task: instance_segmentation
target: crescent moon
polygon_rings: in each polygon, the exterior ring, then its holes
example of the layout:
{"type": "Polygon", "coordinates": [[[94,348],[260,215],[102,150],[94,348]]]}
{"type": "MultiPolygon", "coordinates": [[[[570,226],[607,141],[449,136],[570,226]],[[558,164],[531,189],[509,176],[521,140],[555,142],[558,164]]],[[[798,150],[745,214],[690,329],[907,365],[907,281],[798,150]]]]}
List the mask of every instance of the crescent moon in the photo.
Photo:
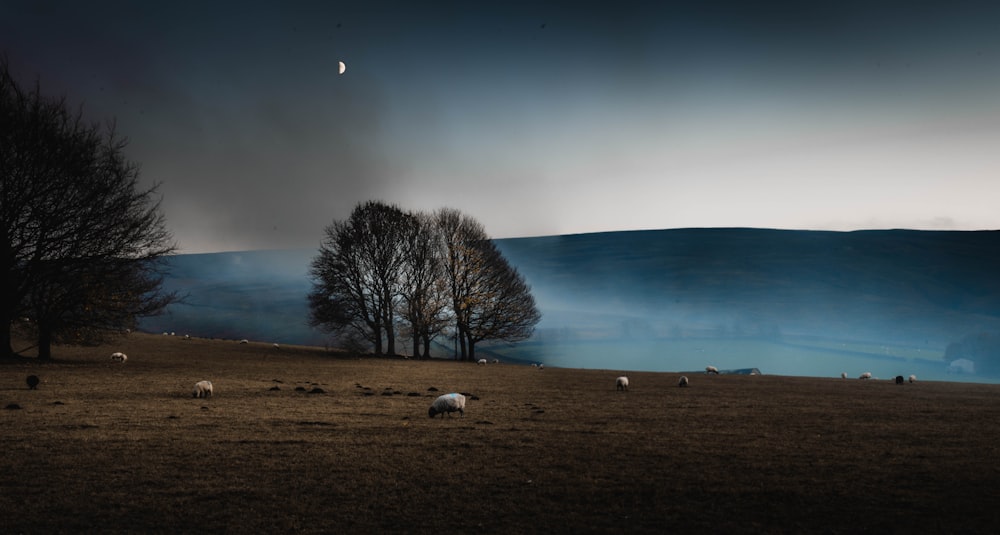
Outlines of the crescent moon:
{"type": "Polygon", "coordinates": [[[339,60],[338,65],[338,73],[340,74],[344,74],[346,70],[346,66],[344,62],[339,60]]]}

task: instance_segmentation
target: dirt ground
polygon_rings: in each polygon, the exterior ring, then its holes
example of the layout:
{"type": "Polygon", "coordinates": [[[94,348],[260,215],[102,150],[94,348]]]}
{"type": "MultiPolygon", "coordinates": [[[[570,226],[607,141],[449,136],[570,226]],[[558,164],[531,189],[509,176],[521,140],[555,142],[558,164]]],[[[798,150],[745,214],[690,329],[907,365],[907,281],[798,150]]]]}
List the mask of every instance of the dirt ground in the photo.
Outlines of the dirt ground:
{"type": "Polygon", "coordinates": [[[177,533],[181,532],[610,533],[997,533],[1000,526],[1000,385],[936,382],[897,385],[892,382],[771,376],[691,375],[689,388],[677,387],[678,373],[629,373],[630,391],[617,392],[614,380],[623,370],[591,370],[348,357],[319,349],[135,334],[102,348],[56,348],[53,364],[21,360],[0,362],[0,533],[177,533]],[[428,418],[427,410],[435,396],[458,391],[468,396],[465,416],[428,418]],[[202,379],[212,380],[216,394],[211,399],[192,399],[193,384],[202,379]],[[109,361],[113,350],[129,354],[124,365],[109,361]],[[30,391],[24,378],[34,373],[42,382],[30,391]]]}

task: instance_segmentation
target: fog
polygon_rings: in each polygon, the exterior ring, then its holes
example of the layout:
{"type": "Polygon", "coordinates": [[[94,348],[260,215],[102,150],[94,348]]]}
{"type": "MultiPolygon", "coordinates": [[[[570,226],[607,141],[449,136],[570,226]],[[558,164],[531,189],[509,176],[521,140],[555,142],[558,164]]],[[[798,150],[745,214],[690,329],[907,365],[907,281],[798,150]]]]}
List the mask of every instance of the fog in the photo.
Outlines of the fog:
{"type": "MultiPolygon", "coordinates": [[[[866,371],[883,380],[913,374],[922,380],[997,382],[973,362],[949,363],[943,358],[948,345],[973,332],[1000,331],[994,277],[996,260],[980,251],[991,250],[992,233],[821,233],[736,229],[683,229],[497,240],[498,247],[529,284],[543,318],[530,339],[519,343],[482,343],[476,352],[514,362],[623,371],[701,371],[710,364],[724,371],[756,368],[763,374],[856,378],[866,371]],[[956,260],[959,251],[971,252],[972,257],[956,260]],[[920,262],[904,252],[913,249],[920,262]]],[[[143,321],[144,330],[284,343],[337,344],[326,335],[307,326],[308,269],[317,249],[301,249],[175,256],[165,287],[186,294],[185,302],[170,307],[167,314],[143,321]]],[[[453,358],[453,340],[442,335],[433,351],[437,358],[453,358]]]]}

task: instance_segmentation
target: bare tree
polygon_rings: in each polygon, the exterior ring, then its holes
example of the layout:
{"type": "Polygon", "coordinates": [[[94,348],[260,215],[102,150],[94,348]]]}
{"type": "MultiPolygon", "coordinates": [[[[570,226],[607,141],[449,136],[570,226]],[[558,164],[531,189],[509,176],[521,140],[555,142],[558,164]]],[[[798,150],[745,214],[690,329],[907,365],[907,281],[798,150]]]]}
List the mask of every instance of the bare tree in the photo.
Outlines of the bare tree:
{"type": "Polygon", "coordinates": [[[362,336],[373,345],[376,353],[381,355],[384,341],[388,353],[393,354],[397,330],[393,327],[399,317],[399,334],[413,342],[413,356],[429,356],[432,341],[450,324],[454,325],[463,360],[474,360],[476,344],[485,340],[516,341],[529,337],[540,318],[529,288],[522,277],[503,257],[477,221],[455,210],[443,209],[432,215],[405,213],[396,207],[377,202],[368,202],[357,206],[347,220],[334,222],[326,230],[326,237],[310,269],[314,284],[310,297],[310,324],[341,335],[362,336]]]}
{"type": "Polygon", "coordinates": [[[123,329],[134,323],[135,316],[159,313],[175,296],[160,292],[159,260],[176,250],[160,212],[156,186],[139,189],[139,167],[123,158],[127,141],[115,135],[113,124],[105,129],[84,122],[81,112],[70,113],[64,99],[44,99],[38,86],[27,92],[16,83],[5,60],[0,61],[0,268],[6,275],[0,287],[0,349],[12,354],[10,326],[26,317],[39,333],[39,356],[49,357],[51,339],[61,336],[69,342],[78,337],[66,335],[66,330],[87,328],[123,329]]]}
{"type": "Polygon", "coordinates": [[[355,207],[347,221],[335,222],[327,227],[324,241],[310,269],[315,286],[310,294],[310,324],[335,333],[348,329],[362,335],[373,344],[375,353],[395,354],[395,312],[398,304],[400,279],[405,259],[406,229],[410,227],[410,216],[397,207],[374,201],[370,201],[355,207]]]}
{"type": "Polygon", "coordinates": [[[523,276],[505,259],[492,241],[482,241],[474,245],[477,257],[468,287],[469,292],[463,300],[467,305],[465,313],[465,334],[469,361],[476,361],[475,345],[482,340],[513,342],[524,340],[530,337],[541,318],[530,289],[523,276]]]}
{"type": "Polygon", "coordinates": [[[480,222],[456,210],[446,208],[438,211],[434,216],[443,238],[445,250],[445,279],[449,289],[457,336],[460,348],[459,360],[475,361],[475,344],[484,340],[517,341],[530,337],[540,317],[529,287],[521,276],[506,260],[488,237],[480,222]]]}
{"type": "Polygon", "coordinates": [[[438,228],[434,223],[433,218],[425,214],[416,214],[413,218],[405,246],[405,263],[402,271],[400,316],[407,322],[407,326],[401,332],[412,340],[413,355],[418,358],[422,355],[429,358],[431,343],[449,324],[449,317],[447,313],[448,295],[444,277],[443,243],[438,228]]]}

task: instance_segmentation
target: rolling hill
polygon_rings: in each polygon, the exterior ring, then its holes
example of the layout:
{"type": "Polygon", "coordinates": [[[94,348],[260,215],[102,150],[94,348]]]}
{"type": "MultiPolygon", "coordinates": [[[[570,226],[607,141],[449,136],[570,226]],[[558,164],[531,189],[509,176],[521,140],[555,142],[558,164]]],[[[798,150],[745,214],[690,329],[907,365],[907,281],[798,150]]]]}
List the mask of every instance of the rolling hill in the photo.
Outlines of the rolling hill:
{"type": "MultiPolygon", "coordinates": [[[[916,373],[932,377],[958,371],[942,359],[947,345],[973,333],[1000,329],[1000,232],[940,232],[900,230],[842,232],[717,228],[618,232],[495,240],[499,248],[531,285],[543,318],[531,340],[514,345],[497,345],[481,349],[500,358],[545,362],[549,365],[648,370],[700,369],[710,363],[723,368],[759,368],[765,373],[797,375],[839,375],[842,370],[854,375],[869,368],[878,376],[916,373]]],[[[172,306],[167,315],[143,321],[144,330],[185,332],[194,335],[323,345],[327,338],[305,326],[308,265],[316,251],[296,250],[174,256],[166,287],[188,293],[187,303],[172,306]]],[[[985,380],[975,374],[964,379],[985,380]]]]}

